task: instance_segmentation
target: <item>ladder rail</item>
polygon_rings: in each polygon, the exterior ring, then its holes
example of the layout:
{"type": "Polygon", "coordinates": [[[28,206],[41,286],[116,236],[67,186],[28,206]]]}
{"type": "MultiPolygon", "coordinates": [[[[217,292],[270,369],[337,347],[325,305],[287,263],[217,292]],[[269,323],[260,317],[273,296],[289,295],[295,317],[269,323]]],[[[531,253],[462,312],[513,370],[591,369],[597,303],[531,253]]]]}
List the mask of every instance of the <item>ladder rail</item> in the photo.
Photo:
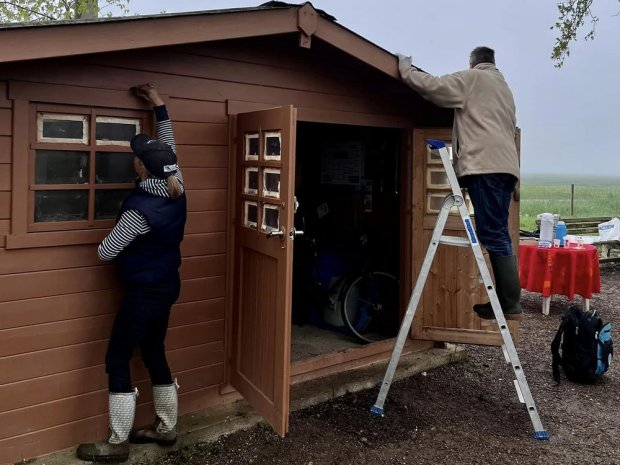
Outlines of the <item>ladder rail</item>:
{"type": "Polygon", "coordinates": [[[443,141],[428,140],[429,145],[433,148],[438,150],[451,187],[452,192],[443,201],[431,239],[429,246],[409,301],[392,353],[376,402],[371,408],[372,413],[383,415],[384,411],[383,407],[393,379],[394,374],[410,329],[433,261],[439,244],[463,247],[469,245],[473,252],[480,275],[485,286],[503,342],[502,351],[509,362],[515,375],[515,387],[519,398],[525,405],[534,429],[534,438],[542,440],[549,440],[549,434],[543,427],[509,330],[479,242],[477,237],[455,173],[450,160],[448,151],[443,141]],[[467,235],[467,239],[442,235],[450,212],[453,207],[457,207],[467,235]]]}
{"type": "MultiPolygon", "coordinates": [[[[426,279],[422,279],[418,278],[410,298],[406,312],[397,337],[386,373],[382,382],[380,391],[376,403],[371,409],[372,413],[383,414],[383,406],[405,343],[409,333],[412,322],[424,288],[426,279]]],[[[442,205],[427,252],[420,271],[419,277],[424,277],[428,276],[433,261],[440,242],[440,237],[453,204],[450,200],[453,196],[447,196],[442,205]]]]}

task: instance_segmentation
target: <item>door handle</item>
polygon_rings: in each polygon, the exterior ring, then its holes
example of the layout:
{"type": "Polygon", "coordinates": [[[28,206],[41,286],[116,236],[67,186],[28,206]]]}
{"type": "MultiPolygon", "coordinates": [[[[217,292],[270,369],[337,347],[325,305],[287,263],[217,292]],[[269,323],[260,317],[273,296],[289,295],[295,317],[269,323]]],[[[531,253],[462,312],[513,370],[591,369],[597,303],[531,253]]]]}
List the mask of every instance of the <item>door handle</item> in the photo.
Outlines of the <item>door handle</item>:
{"type": "Polygon", "coordinates": [[[295,229],[297,228],[292,227],[289,233],[289,236],[291,240],[294,240],[296,236],[300,236],[304,234],[304,231],[300,230],[295,229]]]}
{"type": "Polygon", "coordinates": [[[267,237],[269,238],[274,237],[280,237],[282,241],[283,240],[285,236],[285,232],[282,230],[272,230],[267,233],[267,237]]]}

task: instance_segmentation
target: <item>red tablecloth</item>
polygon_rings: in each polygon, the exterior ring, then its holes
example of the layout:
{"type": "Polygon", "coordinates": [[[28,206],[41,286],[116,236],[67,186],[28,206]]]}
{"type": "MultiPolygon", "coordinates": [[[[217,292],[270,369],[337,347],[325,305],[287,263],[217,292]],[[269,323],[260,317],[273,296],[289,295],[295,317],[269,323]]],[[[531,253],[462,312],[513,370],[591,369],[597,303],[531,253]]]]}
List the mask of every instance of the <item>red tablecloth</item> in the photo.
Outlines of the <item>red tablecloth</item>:
{"type": "Polygon", "coordinates": [[[592,293],[600,293],[600,273],[598,253],[596,247],[584,244],[583,249],[569,248],[539,248],[535,245],[520,245],[519,258],[520,284],[522,288],[530,291],[542,293],[543,297],[548,297],[554,294],[566,295],[569,299],[573,299],[576,294],[588,299],[592,298],[592,293]]]}

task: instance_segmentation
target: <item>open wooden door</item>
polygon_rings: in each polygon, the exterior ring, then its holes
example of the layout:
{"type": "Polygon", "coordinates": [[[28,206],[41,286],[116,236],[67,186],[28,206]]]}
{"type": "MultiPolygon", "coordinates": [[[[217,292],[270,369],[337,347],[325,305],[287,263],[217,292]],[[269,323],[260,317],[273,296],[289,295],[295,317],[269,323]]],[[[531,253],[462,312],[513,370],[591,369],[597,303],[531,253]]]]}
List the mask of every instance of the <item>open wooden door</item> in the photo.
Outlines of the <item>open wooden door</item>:
{"type": "Polygon", "coordinates": [[[231,383],[281,436],[288,432],[289,388],[293,241],[295,136],[296,110],[290,106],[237,115],[237,181],[236,186],[234,300],[231,375],[231,383]]]}
{"type": "MultiPolygon", "coordinates": [[[[412,337],[432,341],[491,345],[499,345],[503,343],[495,320],[481,320],[472,310],[473,304],[489,301],[484,286],[479,282],[477,265],[471,249],[440,245],[435,256],[413,324],[412,337]]],[[[413,187],[412,191],[415,208],[412,217],[413,246],[412,250],[413,278],[415,282],[428,248],[442,200],[450,189],[440,157],[432,155],[426,143],[426,139],[439,139],[451,146],[451,129],[426,129],[414,131],[413,144],[413,187]]],[[[448,219],[443,235],[466,237],[461,218],[456,211],[448,219]]],[[[513,237],[518,237],[518,204],[513,200],[510,213],[510,228],[513,237]]],[[[518,340],[519,321],[509,320],[508,325],[516,344],[518,340]]],[[[475,211],[473,217],[475,225],[475,211]]]]}

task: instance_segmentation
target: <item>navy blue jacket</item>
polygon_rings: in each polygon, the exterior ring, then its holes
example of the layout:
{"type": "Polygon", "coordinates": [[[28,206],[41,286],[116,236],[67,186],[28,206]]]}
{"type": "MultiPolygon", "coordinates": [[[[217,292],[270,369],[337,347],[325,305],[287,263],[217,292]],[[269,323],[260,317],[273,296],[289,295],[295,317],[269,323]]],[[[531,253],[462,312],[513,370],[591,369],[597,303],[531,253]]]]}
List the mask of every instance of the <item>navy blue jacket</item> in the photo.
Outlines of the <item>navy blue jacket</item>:
{"type": "Polygon", "coordinates": [[[186,199],[185,194],[176,199],[152,195],[137,186],[125,200],[118,215],[119,219],[126,210],[137,210],[145,217],[149,225],[150,231],[146,234],[137,236],[117,257],[117,268],[120,280],[126,284],[150,284],[155,283],[177,271],[181,263],[180,244],[183,238],[186,218],[186,199]]]}

